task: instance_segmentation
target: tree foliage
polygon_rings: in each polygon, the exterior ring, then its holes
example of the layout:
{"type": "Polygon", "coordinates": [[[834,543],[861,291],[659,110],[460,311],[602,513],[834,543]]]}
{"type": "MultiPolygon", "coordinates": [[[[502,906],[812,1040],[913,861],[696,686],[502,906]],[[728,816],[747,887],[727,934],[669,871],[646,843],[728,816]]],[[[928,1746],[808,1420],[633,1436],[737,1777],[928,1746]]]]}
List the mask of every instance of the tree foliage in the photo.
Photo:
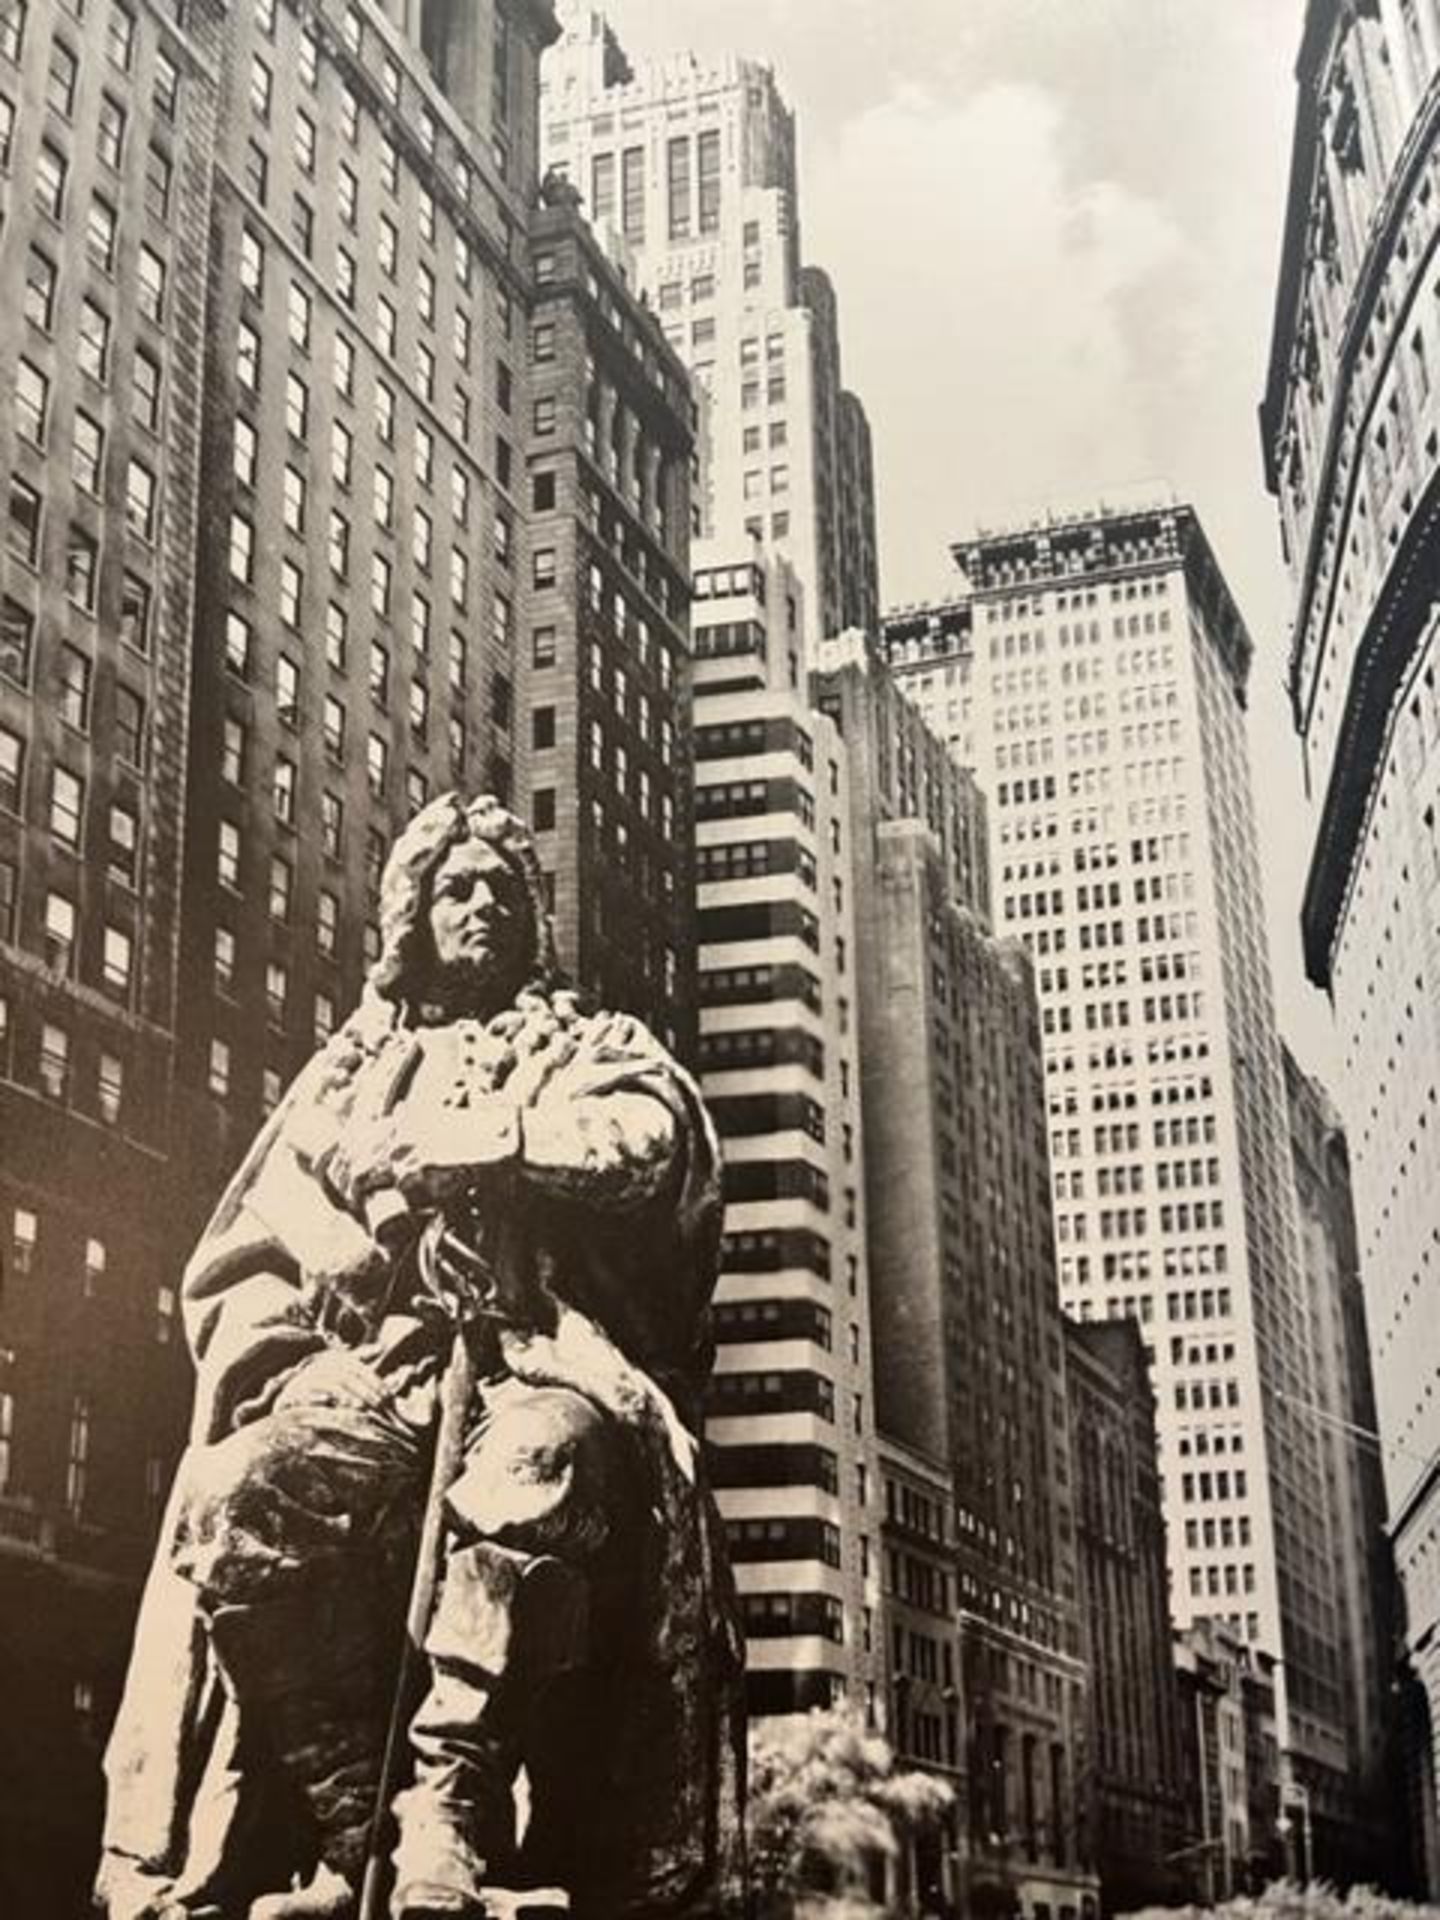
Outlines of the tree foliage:
{"type": "Polygon", "coordinates": [[[897,1771],[893,1751],[881,1735],[867,1731],[853,1708],[839,1707],[776,1721],[752,1735],[749,1804],[750,1853],[754,1883],[766,1909],[819,1895],[846,1901],[855,1914],[871,1911],[866,1895],[874,1861],[895,1856],[905,1836],[936,1825],[953,1801],[952,1788],[928,1774],[897,1771]]]}
{"type": "Polygon", "coordinates": [[[1128,1920],[1440,1920],[1440,1907],[1410,1902],[1367,1887],[1353,1887],[1343,1894],[1322,1881],[1301,1885],[1291,1881],[1276,1881],[1257,1897],[1237,1897],[1213,1909],[1193,1907],[1145,1910],[1128,1920]]]}

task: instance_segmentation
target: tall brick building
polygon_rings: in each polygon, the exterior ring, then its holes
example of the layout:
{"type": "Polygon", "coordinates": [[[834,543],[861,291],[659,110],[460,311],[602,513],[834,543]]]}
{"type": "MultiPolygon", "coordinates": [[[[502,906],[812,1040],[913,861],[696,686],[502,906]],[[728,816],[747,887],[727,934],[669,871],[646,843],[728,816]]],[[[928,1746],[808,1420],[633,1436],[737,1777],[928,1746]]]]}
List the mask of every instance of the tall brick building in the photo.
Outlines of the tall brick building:
{"type": "Polygon", "coordinates": [[[375,889],[388,840],[419,803],[448,787],[495,790],[533,818],[569,965],[582,982],[694,1046],[694,965],[688,949],[688,552],[692,407],[684,369],[565,202],[538,203],[538,59],[557,27],[541,0],[385,9],[362,0],[166,8],[109,0],[95,12],[17,0],[0,22],[0,162],[7,170],[0,276],[17,319],[0,351],[0,465],[7,498],[0,659],[0,1610],[4,1686],[27,1730],[26,1755],[0,1761],[0,1904],[59,1915],[80,1908],[98,1787],[94,1761],[120,1676],[134,1588],[182,1433],[189,1388],[174,1287],[187,1242],[280,1089],[354,1002],[375,943],[375,889]]]}

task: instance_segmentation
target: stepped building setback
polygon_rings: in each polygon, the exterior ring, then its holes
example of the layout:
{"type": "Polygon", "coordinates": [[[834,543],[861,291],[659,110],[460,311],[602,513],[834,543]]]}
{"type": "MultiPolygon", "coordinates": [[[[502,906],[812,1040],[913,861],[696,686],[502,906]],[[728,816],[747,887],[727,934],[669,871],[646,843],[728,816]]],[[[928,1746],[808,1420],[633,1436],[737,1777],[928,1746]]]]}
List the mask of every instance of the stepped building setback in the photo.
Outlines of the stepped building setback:
{"type": "Polygon", "coordinates": [[[878,621],[874,487],[869,429],[862,404],[842,383],[838,310],[834,290],[822,269],[803,262],[794,119],[768,66],[731,55],[706,64],[685,52],[631,65],[602,14],[584,0],[558,0],[563,36],[543,63],[542,107],[544,160],[581,195],[591,221],[629,271],[696,381],[706,418],[697,481],[696,532],[729,554],[744,554],[749,537],[759,537],[794,566],[816,638],[856,626],[873,631],[878,621]]]}

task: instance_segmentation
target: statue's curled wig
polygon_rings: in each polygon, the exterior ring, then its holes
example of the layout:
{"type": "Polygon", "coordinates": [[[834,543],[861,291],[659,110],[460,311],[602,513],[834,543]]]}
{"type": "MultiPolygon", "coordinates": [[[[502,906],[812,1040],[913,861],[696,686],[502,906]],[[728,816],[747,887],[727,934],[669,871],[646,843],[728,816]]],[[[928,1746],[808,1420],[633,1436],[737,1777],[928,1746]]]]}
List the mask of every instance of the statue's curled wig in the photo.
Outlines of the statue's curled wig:
{"type": "Polygon", "coordinates": [[[450,849],[470,838],[482,841],[500,855],[515,875],[528,905],[531,963],[524,986],[544,991],[558,985],[560,978],[541,874],[531,835],[523,822],[490,793],[465,801],[452,791],[427,804],[405,827],[392,847],[382,878],[380,901],[380,952],[367,977],[371,992],[392,1003],[414,1005],[423,999],[426,980],[434,964],[428,920],[434,875],[450,849]]]}

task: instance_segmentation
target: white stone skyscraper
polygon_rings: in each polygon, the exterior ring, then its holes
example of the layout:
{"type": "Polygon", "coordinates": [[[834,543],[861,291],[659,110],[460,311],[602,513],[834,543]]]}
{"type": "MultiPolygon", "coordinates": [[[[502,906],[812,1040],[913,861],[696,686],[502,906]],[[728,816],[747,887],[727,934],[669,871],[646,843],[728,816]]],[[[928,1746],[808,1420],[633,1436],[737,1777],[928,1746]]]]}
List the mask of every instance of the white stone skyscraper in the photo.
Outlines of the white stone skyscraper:
{"type": "Polygon", "coordinates": [[[1040,993],[1061,1296],[1080,1320],[1129,1316],[1139,1322],[1153,1362],[1175,1622],[1215,1617],[1280,1662],[1281,1742],[1287,1783],[1308,1792],[1317,1848],[1355,1818],[1345,1778],[1344,1706],[1314,1367],[1299,1261],[1285,1091],[1271,989],[1244,724],[1251,640],[1193,510],[1167,506],[1096,514],[959,542],[953,552],[961,577],[951,603],[891,615],[885,649],[901,683],[988,791],[997,928],[1023,938],[1035,961],[1040,993]]]}
{"type": "Polygon", "coordinates": [[[733,55],[705,65],[686,52],[631,66],[603,15],[581,0],[559,0],[562,36],[542,65],[542,151],[545,164],[563,173],[580,192],[591,220],[630,271],[704,394],[695,532],[735,554],[757,535],[795,567],[815,639],[855,625],[873,632],[878,619],[874,494],[869,430],[862,404],[842,384],[836,299],[826,274],[802,262],[794,119],[768,66],[733,55]]]}

